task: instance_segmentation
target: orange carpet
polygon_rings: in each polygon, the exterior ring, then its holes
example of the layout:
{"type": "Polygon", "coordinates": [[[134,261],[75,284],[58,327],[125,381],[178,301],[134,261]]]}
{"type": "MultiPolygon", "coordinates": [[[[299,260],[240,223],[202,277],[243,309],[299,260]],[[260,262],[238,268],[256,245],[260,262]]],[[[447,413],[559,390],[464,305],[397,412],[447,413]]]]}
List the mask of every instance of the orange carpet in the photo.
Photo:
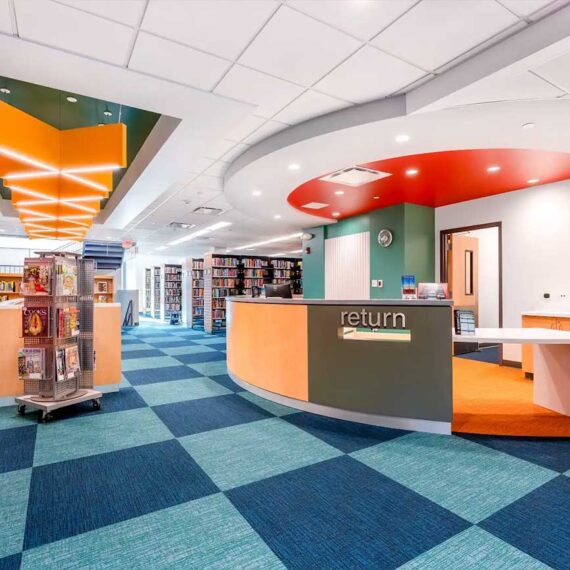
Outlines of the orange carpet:
{"type": "Polygon", "coordinates": [[[452,426],[453,432],[500,435],[548,437],[570,437],[570,417],[565,416],[533,404],[533,382],[524,377],[524,373],[518,369],[459,358],[453,358],[453,394],[454,416],[452,426]]]}

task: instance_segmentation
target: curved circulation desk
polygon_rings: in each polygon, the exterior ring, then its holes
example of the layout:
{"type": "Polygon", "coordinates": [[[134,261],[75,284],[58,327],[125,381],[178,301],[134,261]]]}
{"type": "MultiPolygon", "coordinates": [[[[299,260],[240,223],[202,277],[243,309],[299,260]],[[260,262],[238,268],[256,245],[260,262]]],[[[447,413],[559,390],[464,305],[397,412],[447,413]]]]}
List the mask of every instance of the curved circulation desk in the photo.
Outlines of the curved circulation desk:
{"type": "Polygon", "coordinates": [[[391,300],[366,301],[294,300],[228,297],[227,348],[228,371],[233,380],[245,389],[270,400],[303,410],[327,416],[387,427],[450,434],[452,415],[451,301],[413,301],[391,300]]]}

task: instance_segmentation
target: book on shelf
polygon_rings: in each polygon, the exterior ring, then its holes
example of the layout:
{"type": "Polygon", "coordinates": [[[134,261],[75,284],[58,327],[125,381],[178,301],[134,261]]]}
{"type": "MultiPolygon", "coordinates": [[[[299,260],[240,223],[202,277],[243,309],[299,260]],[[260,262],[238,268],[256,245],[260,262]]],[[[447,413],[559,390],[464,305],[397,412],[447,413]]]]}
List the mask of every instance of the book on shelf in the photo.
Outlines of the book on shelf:
{"type": "Polygon", "coordinates": [[[75,377],[79,373],[80,369],[79,358],[78,345],[73,345],[65,347],[65,374],[68,379],[75,377]]]}
{"type": "Polygon", "coordinates": [[[52,292],[51,288],[52,274],[52,264],[51,260],[36,259],[32,260],[27,260],[24,266],[23,279],[21,287],[23,295],[50,295],[52,292]]]}
{"type": "Polygon", "coordinates": [[[18,364],[19,376],[24,379],[37,380],[42,379],[45,375],[45,348],[29,348],[27,347],[20,350],[18,354],[18,364]]]}
{"type": "Polygon", "coordinates": [[[50,306],[42,306],[40,307],[24,307],[22,311],[22,324],[23,336],[28,337],[48,337],[50,334],[49,320],[50,314],[50,306]]]}
{"type": "Polygon", "coordinates": [[[57,309],[57,338],[67,338],[79,335],[80,332],[79,327],[79,311],[78,307],[66,307],[57,309]]]}

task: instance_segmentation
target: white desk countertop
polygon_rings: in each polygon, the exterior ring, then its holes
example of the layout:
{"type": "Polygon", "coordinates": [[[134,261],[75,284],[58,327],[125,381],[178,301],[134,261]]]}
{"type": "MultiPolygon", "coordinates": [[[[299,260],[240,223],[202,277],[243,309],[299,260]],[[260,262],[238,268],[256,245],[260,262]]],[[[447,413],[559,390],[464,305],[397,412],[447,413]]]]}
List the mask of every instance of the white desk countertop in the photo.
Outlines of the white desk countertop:
{"type": "Polygon", "coordinates": [[[570,318],[570,309],[559,309],[551,308],[553,309],[535,310],[521,312],[523,316],[553,317],[566,318],[570,318]]]}
{"type": "Polygon", "coordinates": [[[552,329],[538,328],[484,328],[476,329],[474,335],[459,335],[453,334],[453,341],[458,342],[471,343],[475,342],[484,343],[513,344],[570,344],[570,332],[552,329]]]}

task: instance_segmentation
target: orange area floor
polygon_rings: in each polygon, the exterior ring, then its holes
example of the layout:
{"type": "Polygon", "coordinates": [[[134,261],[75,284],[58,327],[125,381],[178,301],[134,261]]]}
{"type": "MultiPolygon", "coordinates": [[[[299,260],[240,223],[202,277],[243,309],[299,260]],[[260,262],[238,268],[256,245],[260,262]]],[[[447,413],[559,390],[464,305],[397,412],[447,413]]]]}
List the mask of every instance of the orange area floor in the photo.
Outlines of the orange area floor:
{"type": "Polygon", "coordinates": [[[547,437],[570,437],[570,417],[565,416],[533,404],[533,382],[524,377],[524,373],[519,369],[459,358],[453,358],[453,396],[454,416],[452,426],[453,432],[500,435],[547,437]]]}

